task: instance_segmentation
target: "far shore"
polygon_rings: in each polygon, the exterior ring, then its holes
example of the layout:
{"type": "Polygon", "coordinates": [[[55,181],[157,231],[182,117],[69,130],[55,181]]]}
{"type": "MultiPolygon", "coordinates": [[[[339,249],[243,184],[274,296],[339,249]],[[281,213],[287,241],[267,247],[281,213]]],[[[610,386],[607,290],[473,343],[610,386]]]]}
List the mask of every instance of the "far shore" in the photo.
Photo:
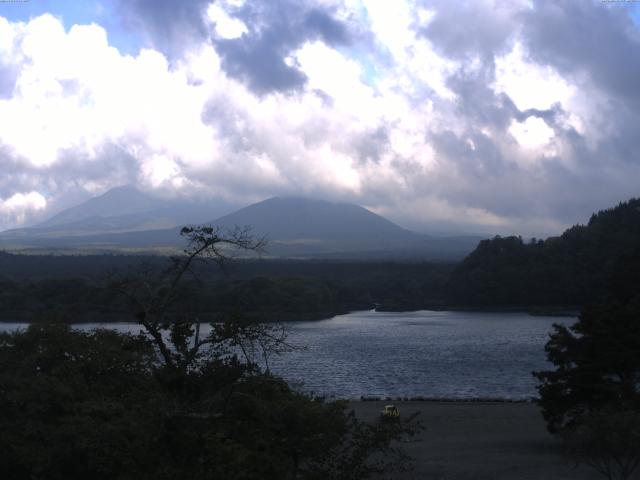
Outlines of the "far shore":
{"type": "Polygon", "coordinates": [[[570,317],[576,317],[579,313],[579,308],[575,306],[552,306],[512,305],[475,305],[444,305],[436,304],[413,308],[381,304],[374,309],[379,312],[407,312],[424,310],[433,311],[479,312],[488,313],[526,313],[533,316],[547,316],[570,317]]]}
{"type": "MultiPolygon", "coordinates": [[[[484,306],[430,306],[422,308],[415,308],[397,309],[382,305],[376,305],[369,308],[350,310],[336,310],[308,312],[249,313],[249,318],[264,322],[280,322],[285,323],[303,321],[316,321],[327,320],[337,316],[352,313],[372,311],[383,313],[408,313],[417,311],[503,313],[522,313],[534,316],[569,317],[577,317],[580,311],[575,307],[556,307],[494,306],[490,307],[484,306]]],[[[66,323],[75,324],[98,323],[136,323],[131,313],[127,311],[115,312],[96,311],[92,311],[76,313],[63,318],[50,314],[35,312],[16,312],[8,311],[0,312],[0,323],[66,323]]],[[[216,320],[215,314],[205,314],[195,315],[201,319],[199,323],[209,323],[216,320]]]]}
{"type": "MultiPolygon", "coordinates": [[[[577,467],[562,455],[562,443],[546,431],[545,424],[537,405],[531,402],[479,401],[409,401],[395,402],[403,417],[417,412],[424,429],[415,441],[403,446],[414,459],[414,471],[392,477],[398,480],[438,479],[447,480],[538,480],[544,479],[565,480],[595,480],[602,477],[595,470],[582,465],[577,467]]],[[[378,422],[379,414],[384,405],[395,403],[394,401],[353,401],[348,404],[359,419],[378,422]]]]}

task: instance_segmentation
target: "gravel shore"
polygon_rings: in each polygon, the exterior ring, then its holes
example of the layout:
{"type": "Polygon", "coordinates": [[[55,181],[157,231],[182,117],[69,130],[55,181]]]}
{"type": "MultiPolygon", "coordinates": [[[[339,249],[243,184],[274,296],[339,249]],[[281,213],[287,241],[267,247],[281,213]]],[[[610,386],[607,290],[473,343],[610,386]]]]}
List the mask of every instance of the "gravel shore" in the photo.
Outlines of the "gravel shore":
{"type": "Polygon", "coordinates": [[[548,433],[538,407],[532,403],[412,401],[401,402],[377,401],[362,401],[350,403],[358,418],[375,422],[384,404],[396,404],[403,416],[419,411],[421,420],[425,428],[416,442],[406,445],[407,452],[414,458],[415,469],[411,473],[399,475],[397,479],[445,480],[595,480],[603,477],[589,467],[581,466],[577,468],[561,456],[560,442],[548,433]]]}

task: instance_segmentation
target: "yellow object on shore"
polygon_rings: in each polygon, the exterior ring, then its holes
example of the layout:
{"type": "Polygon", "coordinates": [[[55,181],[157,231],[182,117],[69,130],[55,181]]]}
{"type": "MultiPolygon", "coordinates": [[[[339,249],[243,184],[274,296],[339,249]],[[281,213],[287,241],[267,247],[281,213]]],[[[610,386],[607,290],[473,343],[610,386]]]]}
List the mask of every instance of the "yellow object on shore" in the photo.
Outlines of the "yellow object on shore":
{"type": "Polygon", "coordinates": [[[381,412],[381,417],[390,419],[393,418],[399,418],[400,414],[399,409],[394,405],[385,405],[382,411],[381,412]]]}

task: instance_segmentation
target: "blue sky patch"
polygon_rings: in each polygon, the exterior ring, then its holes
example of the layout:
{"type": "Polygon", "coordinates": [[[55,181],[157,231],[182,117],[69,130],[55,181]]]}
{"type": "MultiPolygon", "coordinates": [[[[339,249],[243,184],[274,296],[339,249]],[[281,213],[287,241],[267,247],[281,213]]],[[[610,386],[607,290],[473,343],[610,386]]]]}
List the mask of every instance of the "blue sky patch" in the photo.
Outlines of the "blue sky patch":
{"type": "Polygon", "coordinates": [[[60,18],[67,32],[74,24],[84,25],[94,23],[103,27],[107,31],[109,44],[117,48],[121,53],[135,55],[142,46],[142,41],[136,33],[126,29],[121,23],[119,13],[113,9],[113,2],[103,2],[95,0],[31,0],[23,2],[0,2],[0,15],[13,22],[20,21],[26,22],[35,17],[48,13],[60,18]]]}

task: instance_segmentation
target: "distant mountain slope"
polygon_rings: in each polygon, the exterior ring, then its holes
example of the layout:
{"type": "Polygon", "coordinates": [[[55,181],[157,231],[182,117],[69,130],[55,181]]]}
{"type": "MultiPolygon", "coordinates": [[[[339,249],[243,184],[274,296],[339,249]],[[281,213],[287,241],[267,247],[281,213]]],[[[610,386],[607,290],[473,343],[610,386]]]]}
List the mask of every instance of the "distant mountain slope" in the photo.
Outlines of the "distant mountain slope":
{"type": "Polygon", "coordinates": [[[130,186],[114,188],[99,196],[63,211],[34,227],[10,230],[0,233],[0,240],[38,241],[37,243],[55,238],[59,239],[117,233],[141,231],[170,228],[189,223],[202,223],[231,209],[228,204],[218,201],[200,202],[181,199],[166,200],[142,192],[130,186]]]}
{"type": "Polygon", "coordinates": [[[35,226],[37,228],[46,228],[70,224],[75,224],[80,221],[91,218],[116,217],[125,213],[129,215],[152,210],[158,210],[158,199],[150,196],[130,186],[122,186],[111,189],[102,195],[88,200],[79,205],[70,208],[63,211],[51,218],[35,226]]]}
{"type": "Polygon", "coordinates": [[[276,240],[305,240],[377,241],[416,239],[419,235],[404,229],[390,221],[358,205],[323,201],[304,198],[283,198],[275,197],[249,206],[215,220],[214,224],[228,227],[250,225],[257,234],[265,234],[276,240]]]}
{"type": "Polygon", "coordinates": [[[275,197],[249,206],[214,221],[214,225],[226,227],[251,226],[255,235],[266,235],[269,241],[268,254],[283,257],[357,258],[370,260],[375,259],[435,259],[448,260],[459,259],[472,250],[480,239],[476,237],[451,237],[445,238],[423,235],[407,230],[384,218],[358,205],[295,197],[285,198],[275,197]]]}
{"type": "Polygon", "coordinates": [[[144,209],[150,205],[145,197],[127,189],[121,190],[64,212],[39,227],[0,233],[0,243],[14,247],[25,247],[65,249],[115,250],[131,248],[152,250],[161,247],[183,247],[185,241],[179,236],[180,227],[153,229],[172,211],[177,225],[194,224],[209,224],[226,228],[250,226],[256,236],[266,236],[268,240],[267,255],[277,257],[364,259],[399,259],[458,260],[471,251],[480,239],[476,237],[432,237],[411,232],[358,205],[300,198],[272,198],[249,206],[209,222],[201,221],[203,212],[195,212],[192,207],[184,207],[180,215],[179,207],[167,205],[159,209],[123,214],[122,198],[129,199],[136,208],[144,209]],[[111,216],[107,213],[120,206],[122,214],[111,216]]]}
{"type": "Polygon", "coordinates": [[[555,305],[576,306],[595,301],[605,292],[613,274],[628,258],[633,258],[640,254],[640,199],[632,199],[613,208],[601,211],[593,215],[586,226],[577,225],[567,230],[559,237],[526,243],[519,237],[496,238],[480,242],[478,246],[454,271],[448,285],[449,294],[453,303],[467,305],[555,305]]]}

